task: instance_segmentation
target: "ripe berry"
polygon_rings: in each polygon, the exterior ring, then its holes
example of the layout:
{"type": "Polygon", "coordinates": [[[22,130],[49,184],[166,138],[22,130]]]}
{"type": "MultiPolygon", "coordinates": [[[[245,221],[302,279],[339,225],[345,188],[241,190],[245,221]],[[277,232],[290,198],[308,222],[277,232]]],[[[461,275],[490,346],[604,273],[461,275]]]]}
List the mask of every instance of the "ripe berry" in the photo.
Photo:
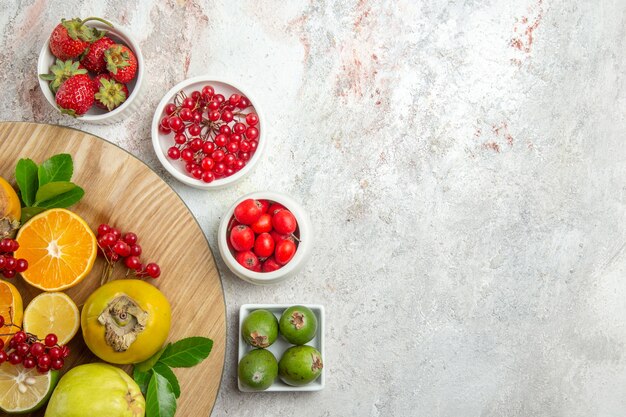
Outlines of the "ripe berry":
{"type": "Polygon", "coordinates": [[[60,370],[64,365],[64,360],[60,358],[52,359],[50,367],[55,370],[60,370]]]}
{"type": "Polygon", "coordinates": [[[125,242],[120,240],[120,241],[115,242],[117,243],[113,246],[113,251],[122,257],[126,257],[130,255],[130,250],[131,252],[130,246],[125,242]]]}
{"type": "Polygon", "coordinates": [[[149,263],[146,267],[145,269],[148,275],[152,278],[158,278],[160,275],[161,271],[159,266],[155,263],[149,263]]]}
{"type": "Polygon", "coordinates": [[[11,239],[4,239],[0,240],[0,251],[5,253],[13,251],[12,250],[12,246],[11,239]]]}
{"type": "Polygon", "coordinates": [[[5,351],[1,350],[0,351],[0,364],[1,364],[7,361],[8,357],[7,353],[5,351]]]}
{"type": "Polygon", "coordinates": [[[230,242],[233,247],[236,251],[245,251],[249,250],[254,246],[255,238],[254,233],[251,228],[245,225],[238,225],[231,230],[230,237],[230,242]]]}
{"type": "Polygon", "coordinates": [[[30,369],[35,367],[37,363],[35,358],[31,356],[25,357],[22,363],[25,369],[30,369]]]}
{"type": "Polygon", "coordinates": [[[272,229],[272,216],[264,212],[257,220],[257,221],[252,224],[251,227],[254,232],[258,234],[265,233],[269,233],[272,229]]]}
{"type": "Polygon", "coordinates": [[[277,263],[281,265],[285,265],[292,259],[295,254],[296,250],[296,246],[294,242],[290,240],[286,239],[276,243],[274,255],[277,263]]]}
{"type": "Polygon", "coordinates": [[[211,183],[215,179],[215,175],[212,172],[208,171],[204,171],[201,178],[203,182],[207,183],[211,183]]]}
{"type": "Polygon", "coordinates": [[[246,225],[250,225],[258,220],[262,213],[262,208],[261,204],[257,201],[252,199],[246,199],[237,205],[234,211],[234,217],[242,224],[246,225]]]}
{"type": "Polygon", "coordinates": [[[219,147],[223,147],[227,145],[228,140],[227,136],[224,134],[218,134],[214,139],[214,141],[215,145],[219,147]]]}
{"type": "Polygon", "coordinates": [[[177,116],[173,116],[169,118],[169,127],[173,130],[178,132],[184,129],[184,124],[181,118],[177,116]]]}
{"type": "Polygon", "coordinates": [[[183,101],[181,107],[189,109],[192,109],[195,105],[194,99],[190,97],[186,97],[183,101]]]}
{"type": "Polygon", "coordinates": [[[25,272],[28,268],[28,261],[24,259],[18,259],[16,260],[15,271],[20,273],[25,272]]]}
{"type": "Polygon", "coordinates": [[[267,211],[269,214],[273,216],[274,215],[279,211],[285,209],[285,207],[279,203],[274,203],[270,205],[267,211]]]}
{"type": "Polygon", "coordinates": [[[175,112],[177,108],[175,104],[171,103],[170,103],[165,106],[165,114],[169,116],[170,116],[175,112]]]}
{"type": "Polygon", "coordinates": [[[187,137],[183,134],[176,134],[174,137],[175,144],[176,143],[180,145],[187,143],[187,137]]]}
{"type": "Polygon", "coordinates": [[[281,234],[291,234],[296,230],[297,226],[297,222],[295,217],[288,209],[284,209],[275,213],[272,218],[272,223],[274,230],[281,234]]]}
{"type": "Polygon", "coordinates": [[[22,357],[16,352],[11,352],[8,357],[8,361],[13,365],[16,365],[22,362],[22,357]]]}
{"type": "Polygon", "coordinates": [[[43,368],[47,368],[49,367],[51,363],[51,359],[49,355],[47,354],[43,354],[37,358],[37,363],[39,367],[43,368]]]}
{"type": "Polygon", "coordinates": [[[16,348],[16,352],[21,356],[25,356],[29,353],[30,349],[30,345],[29,345],[26,343],[19,343],[16,348]]]}
{"type": "Polygon", "coordinates": [[[250,270],[255,270],[260,264],[259,260],[256,255],[252,251],[246,251],[238,252],[235,257],[238,263],[246,268],[250,270]]]}
{"type": "Polygon", "coordinates": [[[270,256],[274,252],[275,244],[269,233],[260,233],[256,238],[254,245],[254,250],[255,254],[261,258],[266,258],[270,256]]]}
{"type": "Polygon", "coordinates": [[[125,263],[126,267],[133,270],[137,270],[141,266],[141,262],[137,256],[130,256],[125,259],[125,263]]]}
{"type": "Polygon", "coordinates": [[[105,234],[109,233],[111,228],[109,225],[105,224],[100,224],[97,230],[98,237],[99,236],[104,236],[105,234]]]}
{"type": "Polygon", "coordinates": [[[5,320],[3,316],[1,314],[0,317],[0,327],[3,327],[5,323],[5,320]]]}
{"type": "Polygon", "coordinates": [[[57,336],[55,334],[51,333],[52,334],[49,334],[45,337],[44,342],[47,347],[51,347],[57,344],[58,340],[57,336]]]}
{"type": "Polygon", "coordinates": [[[135,244],[130,247],[130,254],[131,256],[135,256],[137,257],[141,255],[142,251],[142,249],[140,245],[139,244],[135,244]]]}
{"type": "Polygon", "coordinates": [[[257,138],[259,134],[259,132],[257,128],[255,127],[248,127],[245,134],[248,139],[253,140],[257,138]]]}
{"type": "Polygon", "coordinates": [[[201,166],[202,170],[206,171],[210,171],[212,169],[215,164],[214,160],[209,157],[204,157],[201,162],[201,166]]]}
{"type": "Polygon", "coordinates": [[[243,141],[239,142],[239,150],[242,152],[249,152],[250,150],[250,142],[241,140],[243,141]]]}
{"type": "Polygon", "coordinates": [[[16,276],[17,272],[14,270],[6,270],[6,269],[2,271],[3,276],[8,279],[14,278],[16,276]]]}
{"type": "Polygon", "coordinates": [[[246,115],[246,123],[250,126],[255,126],[259,121],[257,114],[253,113],[248,113],[250,114],[246,115]]]}
{"type": "Polygon", "coordinates": [[[30,354],[35,357],[39,357],[40,355],[44,353],[45,349],[44,345],[42,343],[36,342],[35,344],[34,342],[30,349],[30,354]]]}
{"type": "Polygon", "coordinates": [[[12,339],[12,340],[16,345],[25,342],[27,338],[26,333],[22,331],[19,331],[15,333],[12,339]]]}
{"type": "Polygon", "coordinates": [[[137,243],[138,239],[137,235],[135,233],[129,232],[124,235],[123,240],[129,245],[133,245],[137,243]]]}
{"type": "Polygon", "coordinates": [[[282,266],[276,262],[275,257],[271,256],[263,262],[262,269],[263,272],[271,272],[280,269],[282,266]]]}
{"type": "Polygon", "coordinates": [[[178,160],[180,157],[180,153],[179,149],[173,146],[168,149],[168,157],[174,160],[178,160]]]}
{"type": "Polygon", "coordinates": [[[208,85],[207,85],[202,88],[201,93],[204,99],[210,99],[214,94],[214,89],[212,86],[208,85]]]}

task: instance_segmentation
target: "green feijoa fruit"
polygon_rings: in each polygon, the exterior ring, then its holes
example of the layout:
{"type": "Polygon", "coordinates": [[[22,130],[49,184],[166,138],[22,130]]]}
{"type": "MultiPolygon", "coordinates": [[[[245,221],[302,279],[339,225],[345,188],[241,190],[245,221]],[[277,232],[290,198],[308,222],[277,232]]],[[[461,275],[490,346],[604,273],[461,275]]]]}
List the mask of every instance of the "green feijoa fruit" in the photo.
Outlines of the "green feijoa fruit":
{"type": "Polygon", "coordinates": [[[278,373],[282,381],[289,385],[296,386],[303,386],[317,379],[321,373],[323,368],[323,363],[321,355],[315,348],[306,345],[294,346],[286,350],[280,360],[278,366],[278,373]]]}
{"type": "Polygon", "coordinates": [[[313,339],[317,330],[317,319],[313,311],[306,307],[297,305],[298,306],[293,306],[285,310],[280,319],[279,326],[280,332],[287,341],[295,345],[302,345],[313,339]]]}
{"type": "Polygon", "coordinates": [[[263,391],[272,385],[278,374],[278,365],[275,357],[270,351],[263,349],[255,349],[246,354],[239,363],[238,370],[238,376],[241,383],[249,389],[263,391]]]}
{"type": "Polygon", "coordinates": [[[261,309],[262,310],[256,310],[249,314],[244,320],[242,326],[242,336],[249,345],[260,348],[265,348],[274,343],[278,336],[278,321],[274,315],[269,311],[261,309]]]}

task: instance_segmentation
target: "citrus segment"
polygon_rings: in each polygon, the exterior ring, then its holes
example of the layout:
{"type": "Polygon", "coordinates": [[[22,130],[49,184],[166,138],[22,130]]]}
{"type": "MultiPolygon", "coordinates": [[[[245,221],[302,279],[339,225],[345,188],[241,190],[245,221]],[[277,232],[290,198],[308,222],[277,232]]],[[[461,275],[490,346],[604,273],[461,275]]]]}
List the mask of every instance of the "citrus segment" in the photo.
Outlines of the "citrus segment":
{"type": "MultiPolygon", "coordinates": [[[[0,327],[0,334],[12,334],[20,330],[20,326],[22,325],[23,309],[22,299],[16,287],[5,281],[0,280],[0,316],[3,316],[5,322],[4,326],[0,327]]],[[[6,344],[12,336],[0,336],[0,339],[6,344]]]]}
{"type": "Polygon", "coordinates": [[[67,344],[74,336],[78,331],[80,323],[79,312],[77,307],[70,297],[63,293],[54,292],[56,293],[43,293],[36,297],[29,303],[24,312],[24,330],[28,333],[34,334],[40,339],[44,339],[48,334],[53,333],[58,337],[58,344],[63,345],[67,344]]]}
{"type": "Polygon", "coordinates": [[[54,387],[58,379],[58,371],[53,371],[47,372],[42,374],[38,372],[36,368],[26,369],[22,364],[12,365],[8,362],[4,362],[0,367],[0,409],[9,413],[23,413],[34,411],[43,406],[51,394],[54,387]]]}
{"type": "Polygon", "coordinates": [[[58,291],[69,288],[79,283],[91,271],[97,254],[97,247],[96,238],[86,222],[76,214],[66,209],[51,209],[33,217],[20,228],[17,238],[20,247],[15,253],[15,258],[25,258],[29,264],[29,269],[21,274],[24,280],[30,284],[45,291],[58,291]]]}

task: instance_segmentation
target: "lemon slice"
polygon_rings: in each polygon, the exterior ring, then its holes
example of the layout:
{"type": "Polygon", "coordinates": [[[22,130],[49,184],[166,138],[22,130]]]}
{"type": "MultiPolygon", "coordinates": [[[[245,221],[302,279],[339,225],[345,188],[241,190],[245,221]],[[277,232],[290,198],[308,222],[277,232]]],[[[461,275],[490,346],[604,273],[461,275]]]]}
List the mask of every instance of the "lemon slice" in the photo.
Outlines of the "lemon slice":
{"type": "Polygon", "coordinates": [[[58,371],[52,371],[42,374],[38,372],[36,368],[26,369],[21,364],[17,365],[12,365],[5,361],[0,367],[0,409],[5,412],[10,413],[25,413],[35,411],[43,406],[50,396],[58,380],[58,371]]]}
{"type": "Polygon", "coordinates": [[[63,293],[58,292],[56,293],[43,293],[36,297],[29,303],[24,312],[23,326],[26,332],[36,335],[40,339],[44,339],[48,334],[53,333],[58,337],[58,344],[63,345],[68,343],[75,335],[79,329],[80,321],[79,312],[77,307],[70,297],[63,293]]]}

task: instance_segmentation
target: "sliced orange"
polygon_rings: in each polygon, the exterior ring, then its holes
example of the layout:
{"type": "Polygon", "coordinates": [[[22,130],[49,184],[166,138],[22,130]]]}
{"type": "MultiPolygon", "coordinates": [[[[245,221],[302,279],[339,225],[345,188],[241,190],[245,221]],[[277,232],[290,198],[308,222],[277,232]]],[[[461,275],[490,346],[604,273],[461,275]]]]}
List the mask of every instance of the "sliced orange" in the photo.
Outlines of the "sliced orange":
{"type": "MultiPolygon", "coordinates": [[[[23,317],[23,305],[21,296],[16,287],[8,282],[0,280],[0,315],[4,317],[5,325],[0,327],[0,334],[11,334],[21,330],[21,328],[23,317]]],[[[12,336],[0,336],[0,340],[6,343],[12,336]]]]}
{"type": "Polygon", "coordinates": [[[14,236],[14,232],[18,228],[21,215],[21,207],[18,195],[9,183],[4,178],[0,177],[0,238],[14,236]]]}
{"type": "Polygon", "coordinates": [[[83,219],[71,211],[64,209],[50,209],[32,218],[21,227],[16,238],[19,244],[19,248],[15,253],[15,258],[23,258],[27,260],[29,265],[27,270],[21,273],[23,279],[31,285],[45,291],[59,291],[72,287],[79,283],[88,275],[92,268],[97,254],[97,246],[96,237],[83,219]]]}
{"type": "Polygon", "coordinates": [[[28,333],[36,335],[40,339],[44,339],[48,334],[53,333],[58,337],[58,344],[63,345],[67,344],[76,334],[80,325],[80,318],[78,309],[76,305],[69,296],[61,292],[44,292],[37,296],[29,303],[24,312],[23,323],[24,330],[28,333]]]}

